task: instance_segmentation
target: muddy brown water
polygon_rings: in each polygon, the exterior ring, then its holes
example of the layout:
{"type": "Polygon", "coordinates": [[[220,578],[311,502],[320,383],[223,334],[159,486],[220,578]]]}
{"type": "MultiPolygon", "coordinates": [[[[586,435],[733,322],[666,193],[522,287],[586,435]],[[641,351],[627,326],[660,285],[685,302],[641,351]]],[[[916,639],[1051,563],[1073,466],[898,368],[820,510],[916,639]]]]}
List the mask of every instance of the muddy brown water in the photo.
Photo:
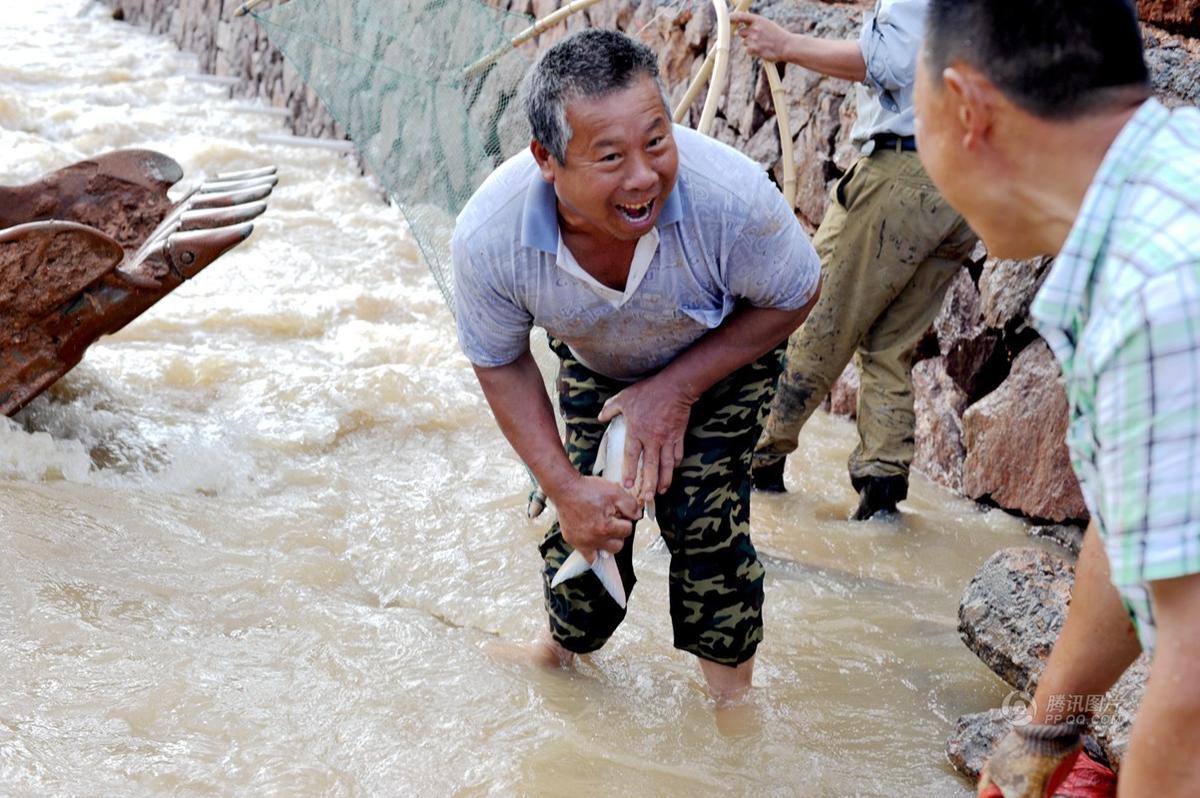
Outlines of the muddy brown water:
{"type": "Polygon", "coordinates": [[[920,479],[899,523],[848,524],[853,499],[843,467],[854,437],[851,424],[818,414],[788,470],[793,494],[755,500],[752,532],[768,566],[766,632],[751,702],[733,716],[713,713],[692,658],[670,648],[665,549],[643,533],[634,556],[640,578],[627,621],[607,647],[571,673],[533,672],[488,656],[491,641],[531,638],[543,624],[536,546],[545,524],[523,518],[527,479],[490,418],[438,294],[397,211],[378,202],[378,188],[338,154],[255,143],[257,132],[284,133],[270,117],[237,110],[219,87],[188,80],[196,60],[96,9],[77,19],[82,0],[5,8],[0,76],[0,182],[21,184],[70,162],[116,147],[154,147],[181,161],[187,178],[277,163],[282,178],[252,238],[113,337],[92,348],[77,369],[0,431],[0,793],[15,795],[597,795],[962,796],[970,793],[945,762],[943,742],[957,715],[998,704],[1006,690],[959,642],[955,629],[958,596],[980,562],[996,549],[1023,540],[1019,521],[979,509],[920,479]]]}

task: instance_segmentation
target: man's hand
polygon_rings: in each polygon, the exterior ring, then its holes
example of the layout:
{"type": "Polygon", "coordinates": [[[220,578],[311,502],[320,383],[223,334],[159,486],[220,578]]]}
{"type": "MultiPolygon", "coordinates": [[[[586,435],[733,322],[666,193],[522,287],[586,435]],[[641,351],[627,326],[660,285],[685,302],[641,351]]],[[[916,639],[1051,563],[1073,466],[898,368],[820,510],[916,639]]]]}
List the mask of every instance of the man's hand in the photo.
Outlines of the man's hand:
{"type": "Polygon", "coordinates": [[[730,22],[736,26],[737,35],[741,37],[749,54],[766,61],[787,61],[793,35],[774,22],[761,16],[745,12],[730,13],[730,22]]]}
{"type": "Polygon", "coordinates": [[[633,490],[640,506],[653,501],[655,493],[663,493],[670,487],[674,470],[683,459],[685,435],[692,405],[695,400],[687,397],[677,384],[660,374],[630,386],[607,401],[598,418],[605,423],[618,415],[624,415],[627,424],[623,469],[625,487],[633,490]],[[637,468],[640,456],[641,468],[637,468]]]}
{"type": "Polygon", "coordinates": [[[631,494],[621,487],[601,478],[580,475],[549,495],[555,506],[562,536],[590,562],[594,560],[596,551],[601,549],[614,554],[621,550],[625,540],[632,532],[634,520],[639,516],[640,506],[631,494]]]}
{"type": "Polygon", "coordinates": [[[1081,749],[1081,728],[1078,724],[1062,723],[1050,725],[1032,724],[1015,727],[996,745],[981,774],[978,786],[978,797],[983,798],[1042,798],[1053,794],[1053,790],[1068,776],[1081,749]]]}

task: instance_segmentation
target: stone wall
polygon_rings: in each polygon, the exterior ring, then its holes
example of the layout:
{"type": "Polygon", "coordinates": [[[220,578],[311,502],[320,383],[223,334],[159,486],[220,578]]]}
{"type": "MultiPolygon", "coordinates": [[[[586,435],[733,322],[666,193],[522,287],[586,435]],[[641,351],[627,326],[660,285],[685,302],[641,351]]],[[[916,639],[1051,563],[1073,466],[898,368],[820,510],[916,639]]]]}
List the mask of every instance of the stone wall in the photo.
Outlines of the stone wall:
{"type": "Polygon", "coordinates": [[[113,11],[114,16],[171,38],[182,50],[197,54],[202,72],[238,79],[232,91],[235,96],[257,98],[271,106],[290,110],[293,130],[298,135],[344,139],[344,132],[326,111],[315,94],[303,82],[250,16],[234,17],[234,11],[242,4],[233,0],[103,0],[113,11]]]}
{"type": "MultiPolygon", "coordinates": [[[[994,261],[980,248],[951,288],[941,314],[920,348],[915,372],[918,437],[915,467],[950,489],[1034,519],[1055,522],[1083,521],[1087,515],[1061,439],[1066,404],[1053,359],[1027,323],[1027,310],[1050,262],[994,261]]],[[[341,137],[343,133],[250,17],[232,17],[238,4],[229,0],[105,0],[122,18],[167,35],[199,56],[202,69],[239,80],[233,91],[290,110],[296,134],[341,137]]],[[[857,157],[848,140],[855,114],[850,83],[792,67],[784,69],[783,80],[794,139],[798,183],[797,216],[812,231],[824,213],[828,188],[857,157]]],[[[583,26],[615,27],[635,33],[659,52],[664,76],[676,100],[699,67],[713,37],[715,13],[703,3],[682,12],[661,0],[612,0],[595,5],[539,38],[541,48],[583,26]]],[[[730,79],[712,134],[757,159],[782,183],[781,149],[776,135],[775,114],[764,73],[735,42],[731,55],[730,79]]],[[[1171,105],[1200,101],[1200,58],[1195,41],[1148,25],[1144,32],[1156,93],[1171,105]]],[[[790,29],[824,37],[856,37],[865,3],[829,3],[816,0],[759,0],[752,7],[790,29]]],[[[1173,30],[1192,30],[1196,2],[1141,2],[1143,16],[1171,24],[1173,30]]],[[[541,16],[562,5],[557,0],[488,0],[507,11],[541,16]]],[[[833,411],[853,414],[856,380],[850,372],[833,392],[833,411]]],[[[509,92],[518,76],[494,70],[483,94],[509,92]]],[[[511,142],[521,133],[510,121],[500,140],[511,142]]],[[[691,111],[691,123],[698,119],[703,93],[691,111]]]]}

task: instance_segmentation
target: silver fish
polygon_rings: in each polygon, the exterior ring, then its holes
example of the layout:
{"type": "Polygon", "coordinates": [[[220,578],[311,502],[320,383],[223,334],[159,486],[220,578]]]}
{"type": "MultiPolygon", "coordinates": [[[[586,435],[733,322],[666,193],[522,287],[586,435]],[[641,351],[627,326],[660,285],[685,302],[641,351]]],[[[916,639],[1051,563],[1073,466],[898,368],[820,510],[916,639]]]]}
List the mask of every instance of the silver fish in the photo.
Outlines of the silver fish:
{"type": "MultiPolygon", "coordinates": [[[[598,578],[608,593],[621,608],[626,607],[626,594],[615,559],[608,551],[598,550],[593,561],[589,563],[580,551],[575,550],[566,559],[551,582],[552,589],[567,580],[576,577],[590,569],[598,578]]],[[[593,473],[619,485],[623,484],[623,471],[626,425],[623,416],[617,415],[609,424],[601,440],[593,473]]]]}

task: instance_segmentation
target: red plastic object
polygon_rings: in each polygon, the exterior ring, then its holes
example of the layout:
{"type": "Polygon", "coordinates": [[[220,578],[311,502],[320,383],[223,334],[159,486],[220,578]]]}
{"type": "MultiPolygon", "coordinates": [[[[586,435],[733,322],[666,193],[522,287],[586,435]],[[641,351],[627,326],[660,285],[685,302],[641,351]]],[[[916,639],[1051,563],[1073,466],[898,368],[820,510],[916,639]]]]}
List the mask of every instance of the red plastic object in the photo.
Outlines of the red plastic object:
{"type": "Polygon", "coordinates": [[[1096,762],[1085,754],[1079,756],[1073,768],[1061,785],[1053,793],[1054,798],[1115,798],[1117,791],[1117,776],[1112,770],[1096,762]]]}
{"type": "MultiPolygon", "coordinates": [[[[1065,778],[1051,793],[1052,798],[1116,798],[1117,775],[1110,769],[1096,762],[1085,754],[1081,754],[1077,758],[1073,766],[1065,778]]],[[[1005,798],[998,787],[992,785],[979,793],[978,798],[1005,798]]]]}

